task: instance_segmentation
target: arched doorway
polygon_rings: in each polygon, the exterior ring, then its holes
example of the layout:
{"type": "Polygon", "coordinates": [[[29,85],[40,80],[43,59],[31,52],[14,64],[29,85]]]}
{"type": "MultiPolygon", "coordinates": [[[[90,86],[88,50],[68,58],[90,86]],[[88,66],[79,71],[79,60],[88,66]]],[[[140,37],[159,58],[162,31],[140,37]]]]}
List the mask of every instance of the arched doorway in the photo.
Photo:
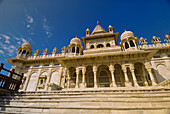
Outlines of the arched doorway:
{"type": "Polygon", "coordinates": [[[109,70],[108,66],[104,65],[102,65],[98,67],[97,74],[97,78],[98,86],[101,87],[110,87],[111,81],[111,74],[109,70]]]}
{"type": "Polygon", "coordinates": [[[120,65],[119,64],[115,64],[114,68],[115,68],[114,74],[117,87],[125,87],[125,80],[123,72],[120,65]]]}
{"type": "Polygon", "coordinates": [[[76,69],[74,67],[70,67],[69,69],[70,81],[70,88],[75,88],[76,82],[76,69]]]}
{"type": "Polygon", "coordinates": [[[137,82],[139,86],[144,86],[145,84],[145,82],[144,82],[146,79],[144,72],[146,72],[146,71],[143,64],[139,62],[138,62],[134,64],[135,70],[135,74],[137,82]]]}
{"type": "Polygon", "coordinates": [[[85,75],[86,81],[86,86],[90,88],[93,87],[94,87],[94,76],[92,66],[87,66],[85,75]]]}

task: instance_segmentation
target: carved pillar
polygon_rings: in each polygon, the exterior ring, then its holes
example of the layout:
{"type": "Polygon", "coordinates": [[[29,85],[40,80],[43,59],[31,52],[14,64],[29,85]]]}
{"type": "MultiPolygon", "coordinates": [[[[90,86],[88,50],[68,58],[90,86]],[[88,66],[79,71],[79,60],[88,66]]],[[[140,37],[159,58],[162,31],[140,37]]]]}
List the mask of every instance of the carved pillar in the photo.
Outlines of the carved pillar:
{"type": "Polygon", "coordinates": [[[75,88],[78,88],[79,86],[79,68],[76,68],[76,84],[75,88]]]}
{"type": "Polygon", "coordinates": [[[116,87],[116,84],[114,76],[114,70],[115,70],[113,65],[111,64],[109,67],[110,73],[111,71],[112,81],[112,87],[116,87]]]}
{"type": "Polygon", "coordinates": [[[39,69],[38,73],[37,77],[38,75],[38,80],[36,86],[35,91],[37,91],[37,88],[39,81],[40,78],[39,78],[41,74],[42,69],[39,69]]]}
{"type": "Polygon", "coordinates": [[[149,74],[152,84],[152,86],[157,84],[156,83],[153,75],[151,69],[152,71],[152,67],[150,63],[148,61],[147,63],[146,61],[145,66],[149,74]]]}
{"type": "Polygon", "coordinates": [[[64,89],[65,87],[65,85],[66,81],[65,83],[67,72],[67,68],[65,66],[64,70],[63,77],[64,82],[62,86],[63,86],[64,89]]]}
{"type": "Polygon", "coordinates": [[[146,74],[145,69],[143,64],[142,69],[144,80],[144,85],[147,86],[148,86],[148,83],[146,78],[146,74]]]}
{"type": "Polygon", "coordinates": [[[83,67],[82,72],[82,76],[83,74],[82,79],[82,83],[84,89],[86,87],[85,76],[86,71],[86,67],[83,67]]]}
{"type": "Polygon", "coordinates": [[[51,75],[52,71],[51,68],[50,68],[47,75],[47,79],[48,79],[45,86],[45,90],[47,91],[48,89],[47,84],[50,83],[51,75]]]}
{"type": "Polygon", "coordinates": [[[127,87],[131,87],[132,86],[130,82],[129,81],[127,73],[127,67],[123,65],[122,67],[123,73],[124,71],[125,81],[125,86],[127,87]]]}
{"type": "Polygon", "coordinates": [[[67,77],[68,75],[67,80],[67,88],[70,88],[70,73],[68,69],[67,71],[67,77]]]}
{"type": "Polygon", "coordinates": [[[134,69],[131,69],[131,71],[134,83],[134,86],[139,86],[137,82],[136,75],[135,77],[134,69]]]}
{"type": "Polygon", "coordinates": [[[94,88],[98,88],[97,83],[97,75],[96,77],[97,70],[97,66],[95,64],[93,67],[94,79],[94,88]]]}
{"type": "Polygon", "coordinates": [[[75,47],[75,55],[77,55],[77,44],[75,47]]]}
{"type": "Polygon", "coordinates": [[[26,80],[25,85],[23,89],[25,92],[26,90],[31,76],[31,70],[29,68],[29,71],[28,71],[26,80]]]}

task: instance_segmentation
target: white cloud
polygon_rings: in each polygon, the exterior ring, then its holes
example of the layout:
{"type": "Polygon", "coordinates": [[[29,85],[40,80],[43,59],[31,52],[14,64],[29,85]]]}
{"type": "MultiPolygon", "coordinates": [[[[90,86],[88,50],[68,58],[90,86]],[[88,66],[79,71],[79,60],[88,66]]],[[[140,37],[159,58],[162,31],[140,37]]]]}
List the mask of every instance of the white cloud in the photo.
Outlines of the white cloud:
{"type": "Polygon", "coordinates": [[[30,28],[30,25],[27,25],[27,28],[30,28]]]}
{"type": "Polygon", "coordinates": [[[5,38],[5,43],[6,43],[10,44],[10,40],[9,42],[10,37],[4,34],[1,34],[2,37],[5,38]]]}
{"type": "Polygon", "coordinates": [[[20,41],[16,43],[18,43],[20,46],[21,42],[20,41]]]}
{"type": "Polygon", "coordinates": [[[27,19],[28,23],[33,23],[33,18],[30,16],[28,16],[27,19]]]}
{"type": "Polygon", "coordinates": [[[46,33],[47,37],[51,37],[52,33],[50,31],[51,28],[47,25],[47,19],[45,17],[43,20],[43,28],[45,32],[45,35],[46,33]]]}
{"type": "Polygon", "coordinates": [[[22,42],[25,43],[27,42],[27,40],[23,38],[21,38],[22,42]]]}
{"type": "Polygon", "coordinates": [[[0,53],[3,54],[4,54],[4,51],[2,50],[0,50],[0,53]]]}

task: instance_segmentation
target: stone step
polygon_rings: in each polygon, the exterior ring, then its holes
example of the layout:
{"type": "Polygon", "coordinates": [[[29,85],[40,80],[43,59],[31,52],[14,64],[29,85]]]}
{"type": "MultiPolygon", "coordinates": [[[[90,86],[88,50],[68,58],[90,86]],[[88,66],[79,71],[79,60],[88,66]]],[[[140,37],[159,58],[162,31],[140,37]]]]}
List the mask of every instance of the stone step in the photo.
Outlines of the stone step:
{"type": "Polygon", "coordinates": [[[170,106],[170,102],[164,102],[166,101],[160,102],[133,102],[134,101],[128,102],[129,101],[121,102],[108,102],[96,101],[98,102],[94,101],[93,102],[89,101],[82,101],[84,102],[80,101],[82,102],[76,101],[78,102],[73,102],[67,101],[63,102],[57,101],[59,102],[31,102],[27,101],[29,102],[4,102],[4,104],[2,103],[1,105],[5,105],[7,104],[13,106],[13,105],[22,106],[52,106],[50,107],[57,106],[64,106],[62,107],[69,106],[93,106],[91,107],[95,106],[108,107],[106,106],[111,107],[123,107],[136,106],[141,108],[148,106],[146,107],[161,106],[170,106]]]}
{"type": "Polygon", "coordinates": [[[88,93],[84,94],[65,94],[67,95],[63,94],[40,94],[26,95],[21,96],[23,95],[17,95],[13,96],[15,95],[7,96],[2,96],[0,97],[7,98],[12,97],[10,98],[19,97],[17,98],[23,97],[21,98],[26,97],[44,97],[48,96],[55,97],[62,97],[65,96],[63,97],[75,96],[79,96],[83,97],[90,96],[102,96],[100,95],[105,96],[110,96],[108,97],[113,96],[147,96],[145,97],[150,96],[154,96],[152,97],[159,96],[170,96],[170,93],[156,93],[148,94],[150,93],[146,94],[127,94],[121,93],[117,94],[99,93],[93,94],[88,93]]]}
{"type": "Polygon", "coordinates": [[[126,99],[120,99],[104,98],[91,98],[85,99],[81,98],[83,99],[46,99],[48,100],[44,99],[39,100],[41,99],[36,100],[38,99],[31,100],[27,100],[23,99],[24,100],[17,99],[13,99],[9,100],[5,99],[6,100],[0,100],[0,103],[9,102],[33,102],[31,103],[36,102],[46,103],[50,102],[52,103],[59,102],[135,102],[133,103],[138,102],[170,102],[170,99],[169,98],[165,98],[149,99],[140,99],[136,98],[126,99]]]}

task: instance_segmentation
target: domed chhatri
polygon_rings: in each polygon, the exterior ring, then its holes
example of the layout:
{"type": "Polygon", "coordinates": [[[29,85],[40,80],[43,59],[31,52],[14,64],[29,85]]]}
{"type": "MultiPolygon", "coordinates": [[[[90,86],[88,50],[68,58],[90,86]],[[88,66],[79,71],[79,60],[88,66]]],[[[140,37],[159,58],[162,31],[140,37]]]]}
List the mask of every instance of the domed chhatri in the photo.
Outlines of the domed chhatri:
{"type": "Polygon", "coordinates": [[[78,37],[77,39],[77,36],[71,40],[70,43],[71,44],[81,45],[81,41],[78,37]]]}
{"type": "Polygon", "coordinates": [[[21,47],[25,47],[31,49],[32,47],[30,43],[30,41],[21,45],[23,46],[21,47]]]}
{"type": "Polygon", "coordinates": [[[130,37],[134,37],[134,33],[132,31],[128,31],[124,30],[126,31],[122,33],[121,37],[121,41],[124,40],[126,40],[130,37]]]}

